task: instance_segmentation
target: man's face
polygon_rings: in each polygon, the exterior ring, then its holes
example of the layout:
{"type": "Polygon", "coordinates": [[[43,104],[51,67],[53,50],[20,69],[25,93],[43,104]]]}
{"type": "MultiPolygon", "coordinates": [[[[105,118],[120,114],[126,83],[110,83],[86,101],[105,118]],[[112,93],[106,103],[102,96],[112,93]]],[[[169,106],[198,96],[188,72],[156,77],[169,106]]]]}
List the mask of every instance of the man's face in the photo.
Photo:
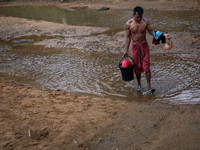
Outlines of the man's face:
{"type": "Polygon", "coordinates": [[[139,23],[142,19],[142,16],[144,15],[139,15],[136,11],[136,14],[133,14],[134,20],[139,23]]]}

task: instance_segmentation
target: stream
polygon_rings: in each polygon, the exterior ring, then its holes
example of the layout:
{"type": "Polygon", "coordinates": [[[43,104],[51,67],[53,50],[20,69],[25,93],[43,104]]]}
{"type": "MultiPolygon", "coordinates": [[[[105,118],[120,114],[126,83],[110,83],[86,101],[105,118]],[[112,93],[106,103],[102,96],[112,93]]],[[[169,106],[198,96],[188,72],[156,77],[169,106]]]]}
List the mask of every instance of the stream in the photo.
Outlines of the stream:
{"type": "MultiPolygon", "coordinates": [[[[117,98],[133,101],[161,101],[176,104],[200,104],[200,59],[197,55],[181,54],[169,54],[165,56],[161,54],[155,54],[151,55],[152,87],[156,89],[155,95],[146,95],[146,81],[144,72],[142,75],[143,92],[136,92],[135,87],[137,83],[135,77],[133,81],[123,82],[118,64],[122,54],[113,54],[111,55],[106,53],[81,51],[76,49],[62,48],[45,48],[41,46],[30,44],[35,40],[33,36],[23,38],[13,39],[9,41],[0,40],[0,78],[4,78],[9,80],[13,80],[21,83],[46,89],[61,90],[68,92],[72,92],[100,96],[110,97],[114,99],[117,98]]],[[[131,16],[131,10],[112,10],[103,12],[99,12],[95,10],[89,10],[74,12],[69,12],[62,9],[51,7],[37,8],[39,7],[22,7],[0,7],[0,14],[7,16],[19,17],[31,19],[45,20],[49,21],[69,24],[74,25],[107,27],[112,31],[118,32],[124,28],[124,24],[131,16]],[[108,21],[112,18],[112,24],[108,21]]],[[[147,11],[145,15],[153,21],[152,26],[160,30],[166,29],[176,31],[192,31],[199,30],[199,11],[173,11],[169,12],[165,11],[161,12],[155,11],[151,11],[151,13],[147,11]]]]}

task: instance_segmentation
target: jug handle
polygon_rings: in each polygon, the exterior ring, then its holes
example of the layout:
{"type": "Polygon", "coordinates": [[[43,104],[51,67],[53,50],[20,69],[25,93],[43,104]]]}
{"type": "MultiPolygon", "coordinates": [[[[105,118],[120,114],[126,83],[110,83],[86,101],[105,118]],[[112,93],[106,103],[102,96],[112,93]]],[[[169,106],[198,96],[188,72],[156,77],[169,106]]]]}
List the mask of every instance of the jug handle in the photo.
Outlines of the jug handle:
{"type": "Polygon", "coordinates": [[[167,39],[169,43],[173,44],[174,43],[170,40],[172,39],[167,39]]]}

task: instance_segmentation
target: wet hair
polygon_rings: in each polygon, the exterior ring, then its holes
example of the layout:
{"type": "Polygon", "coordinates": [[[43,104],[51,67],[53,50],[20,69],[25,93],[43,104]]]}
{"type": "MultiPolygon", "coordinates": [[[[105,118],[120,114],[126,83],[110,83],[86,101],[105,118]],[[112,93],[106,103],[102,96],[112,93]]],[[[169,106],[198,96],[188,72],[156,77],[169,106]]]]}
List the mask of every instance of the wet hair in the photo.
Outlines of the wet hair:
{"type": "Polygon", "coordinates": [[[143,13],[143,8],[139,6],[135,7],[133,10],[133,14],[136,15],[136,12],[140,15],[144,14],[143,13]]]}

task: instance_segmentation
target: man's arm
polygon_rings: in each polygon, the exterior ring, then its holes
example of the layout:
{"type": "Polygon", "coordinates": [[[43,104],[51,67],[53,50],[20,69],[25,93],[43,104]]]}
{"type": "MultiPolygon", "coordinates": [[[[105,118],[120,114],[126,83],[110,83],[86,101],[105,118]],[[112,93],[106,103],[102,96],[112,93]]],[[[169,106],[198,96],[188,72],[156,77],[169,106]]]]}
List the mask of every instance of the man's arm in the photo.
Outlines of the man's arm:
{"type": "Polygon", "coordinates": [[[145,22],[147,23],[147,29],[149,33],[153,36],[154,36],[153,31],[153,29],[150,24],[149,20],[145,18],[145,22]]]}
{"type": "MultiPolygon", "coordinates": [[[[153,28],[152,28],[148,19],[145,19],[145,21],[147,24],[147,29],[149,33],[153,36],[154,36],[153,32],[153,28]]],[[[171,39],[171,36],[168,34],[163,34],[163,37],[164,35],[167,39],[171,39]]]]}
{"type": "Polygon", "coordinates": [[[128,56],[128,52],[131,39],[131,33],[130,26],[130,22],[129,20],[126,24],[126,49],[124,55],[125,57],[128,56]]]}
{"type": "MultiPolygon", "coordinates": [[[[149,33],[153,36],[154,36],[153,31],[153,30],[148,19],[145,19],[145,21],[147,24],[147,29],[149,33]]],[[[168,34],[163,34],[163,37],[164,35],[167,39],[171,39],[171,36],[168,34]]]]}

